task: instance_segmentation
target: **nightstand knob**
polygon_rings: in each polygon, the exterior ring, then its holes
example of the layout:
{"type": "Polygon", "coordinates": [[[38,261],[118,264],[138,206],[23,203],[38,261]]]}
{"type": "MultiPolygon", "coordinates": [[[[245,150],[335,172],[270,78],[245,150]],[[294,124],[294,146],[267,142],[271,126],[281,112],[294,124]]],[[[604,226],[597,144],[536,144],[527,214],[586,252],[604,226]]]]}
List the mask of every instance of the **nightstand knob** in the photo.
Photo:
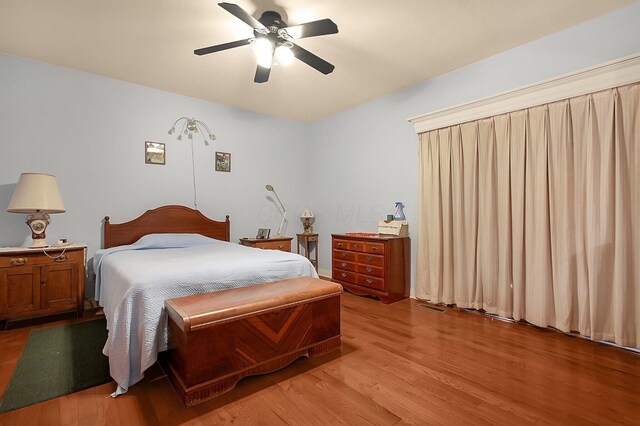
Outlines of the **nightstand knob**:
{"type": "Polygon", "coordinates": [[[279,249],[283,249],[284,248],[284,244],[280,244],[278,247],[279,249]]]}
{"type": "Polygon", "coordinates": [[[10,264],[13,266],[21,266],[27,264],[28,258],[15,258],[10,260],[10,264]]]}
{"type": "Polygon", "coordinates": [[[65,254],[58,256],[54,258],[54,261],[57,262],[64,262],[68,260],[68,256],[65,254]]]}
{"type": "Polygon", "coordinates": [[[41,281],[41,284],[44,286],[46,286],[47,282],[48,282],[47,279],[45,279],[41,281]]]}

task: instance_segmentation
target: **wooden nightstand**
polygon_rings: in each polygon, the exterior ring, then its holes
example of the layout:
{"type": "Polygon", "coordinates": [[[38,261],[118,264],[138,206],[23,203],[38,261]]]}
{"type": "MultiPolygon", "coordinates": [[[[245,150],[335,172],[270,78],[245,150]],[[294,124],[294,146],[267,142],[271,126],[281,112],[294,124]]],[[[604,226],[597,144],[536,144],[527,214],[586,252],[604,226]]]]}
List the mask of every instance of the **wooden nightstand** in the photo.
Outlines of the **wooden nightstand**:
{"type": "Polygon", "coordinates": [[[240,238],[240,244],[251,247],[265,249],[279,250],[287,252],[291,252],[291,243],[292,237],[275,237],[266,239],[244,238],[240,238]]]}
{"type": "Polygon", "coordinates": [[[314,265],[317,272],[318,268],[318,234],[297,234],[297,251],[300,255],[300,248],[301,244],[304,248],[304,252],[303,255],[308,258],[310,262],[314,265]],[[315,254],[314,258],[310,257],[312,252],[315,254]]]}
{"type": "Polygon", "coordinates": [[[84,303],[86,244],[73,244],[65,247],[29,248],[0,248],[0,321],[11,319],[16,319],[45,316],[57,313],[76,310],[79,318],[83,315],[84,303]]]}

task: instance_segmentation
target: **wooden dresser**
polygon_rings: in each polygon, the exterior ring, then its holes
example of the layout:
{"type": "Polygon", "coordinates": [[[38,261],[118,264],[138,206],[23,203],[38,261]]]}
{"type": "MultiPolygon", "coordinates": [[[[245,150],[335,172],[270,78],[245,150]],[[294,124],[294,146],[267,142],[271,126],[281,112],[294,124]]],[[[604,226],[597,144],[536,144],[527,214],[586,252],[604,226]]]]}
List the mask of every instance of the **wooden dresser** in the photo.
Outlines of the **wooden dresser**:
{"type": "Polygon", "coordinates": [[[266,239],[242,238],[240,240],[240,244],[251,247],[259,248],[264,249],[281,250],[282,251],[291,252],[291,245],[292,237],[274,237],[266,239]]]}
{"type": "Polygon", "coordinates": [[[86,245],[76,244],[62,248],[55,247],[39,248],[0,248],[0,321],[5,320],[44,316],[57,313],[76,310],[80,318],[83,314],[84,300],[86,245]]]}
{"type": "Polygon", "coordinates": [[[378,297],[385,305],[409,297],[410,285],[410,237],[366,237],[341,234],[332,234],[332,280],[341,284],[349,292],[359,295],[369,295],[378,297]]]}

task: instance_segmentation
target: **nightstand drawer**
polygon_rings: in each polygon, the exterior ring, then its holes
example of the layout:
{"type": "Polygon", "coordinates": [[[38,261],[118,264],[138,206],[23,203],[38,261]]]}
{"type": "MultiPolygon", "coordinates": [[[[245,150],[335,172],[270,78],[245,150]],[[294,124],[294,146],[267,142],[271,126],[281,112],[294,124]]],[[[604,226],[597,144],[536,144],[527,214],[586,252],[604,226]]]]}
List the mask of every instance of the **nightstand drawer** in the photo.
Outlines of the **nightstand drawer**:
{"type": "Polygon", "coordinates": [[[291,251],[291,237],[275,237],[277,238],[265,239],[258,239],[240,238],[240,244],[250,247],[263,249],[278,250],[289,252],[291,251]]]}
{"type": "Polygon", "coordinates": [[[84,262],[84,251],[71,251],[63,253],[59,250],[50,252],[48,256],[42,253],[36,254],[27,254],[23,253],[11,254],[4,253],[0,254],[0,267],[38,266],[54,263],[62,263],[70,261],[84,262]]]}
{"type": "Polygon", "coordinates": [[[291,250],[290,245],[290,241],[267,241],[263,242],[260,242],[255,245],[257,248],[277,250],[285,251],[290,252],[291,250]]]}

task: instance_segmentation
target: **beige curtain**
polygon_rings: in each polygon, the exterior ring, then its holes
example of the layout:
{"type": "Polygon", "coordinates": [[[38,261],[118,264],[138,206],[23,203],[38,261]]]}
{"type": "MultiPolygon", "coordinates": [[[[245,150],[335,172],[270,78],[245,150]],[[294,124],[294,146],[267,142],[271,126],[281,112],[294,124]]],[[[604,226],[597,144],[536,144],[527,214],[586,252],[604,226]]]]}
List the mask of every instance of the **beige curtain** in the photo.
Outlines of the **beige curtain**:
{"type": "Polygon", "coordinates": [[[575,331],[594,339],[611,341],[625,346],[640,347],[640,84],[635,84],[420,134],[420,179],[421,191],[416,296],[435,302],[479,309],[542,326],[552,326],[566,332],[575,331]]]}

